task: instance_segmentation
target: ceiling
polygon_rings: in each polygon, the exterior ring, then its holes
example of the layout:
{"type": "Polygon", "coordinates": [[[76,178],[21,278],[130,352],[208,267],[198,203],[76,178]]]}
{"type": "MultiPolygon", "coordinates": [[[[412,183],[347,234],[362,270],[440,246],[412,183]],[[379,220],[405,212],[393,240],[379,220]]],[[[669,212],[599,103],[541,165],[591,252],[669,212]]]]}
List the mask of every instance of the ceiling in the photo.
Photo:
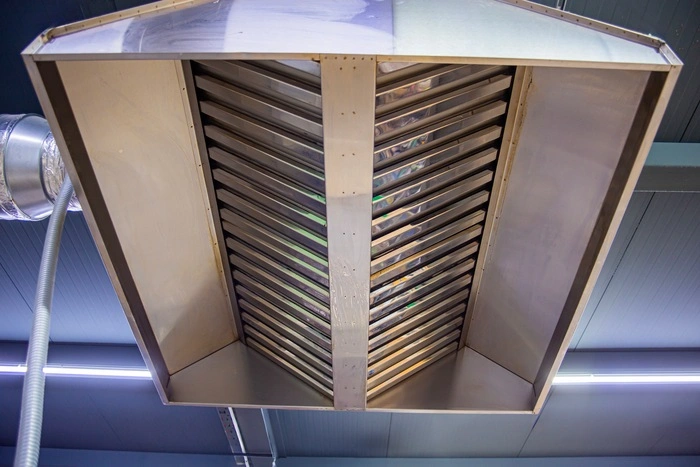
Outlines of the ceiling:
{"type": "MultiPolygon", "coordinates": [[[[455,415],[274,411],[270,414],[279,453],[288,456],[464,457],[654,455],[700,454],[700,390],[697,386],[655,387],[555,387],[541,415],[455,415]]],[[[656,193],[635,193],[570,348],[577,350],[700,348],[700,204],[700,193],[656,193]]],[[[211,408],[163,407],[150,382],[111,382],[77,379],[48,380],[44,440],[45,447],[224,454],[230,451],[216,412],[211,408]]],[[[540,3],[563,5],[566,10],[665,38],[686,64],[656,140],[700,143],[700,0],[548,0],[540,3]]],[[[60,252],[51,334],[53,343],[125,345],[133,353],[134,339],[82,215],[70,213],[60,252]]],[[[0,113],[41,112],[18,53],[42,29],[145,2],[134,0],[11,0],[3,3],[4,14],[0,16],[0,69],[8,86],[0,86],[0,113]]],[[[46,223],[0,222],[0,341],[26,341],[31,325],[31,308],[46,223]]],[[[0,380],[0,446],[14,444],[21,391],[21,378],[4,376],[0,380]]]]}

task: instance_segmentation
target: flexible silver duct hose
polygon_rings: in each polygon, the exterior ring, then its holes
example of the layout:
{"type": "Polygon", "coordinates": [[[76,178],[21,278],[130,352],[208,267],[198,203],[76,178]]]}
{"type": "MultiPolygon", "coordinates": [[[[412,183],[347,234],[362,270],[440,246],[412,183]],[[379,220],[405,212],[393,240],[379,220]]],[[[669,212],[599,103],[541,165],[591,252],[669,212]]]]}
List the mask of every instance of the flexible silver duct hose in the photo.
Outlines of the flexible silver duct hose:
{"type": "MultiPolygon", "coordinates": [[[[36,115],[25,114],[23,115],[0,115],[0,220],[40,220],[46,218],[53,210],[61,186],[65,176],[64,164],[46,119],[36,115]]],[[[78,201],[74,195],[69,204],[69,210],[81,210],[78,201]]]]}
{"type": "Polygon", "coordinates": [[[74,194],[70,178],[65,176],[47,230],[41,261],[35,297],[33,325],[28,347],[27,362],[27,370],[24,381],[19,431],[14,466],[30,467],[38,464],[43,414],[45,376],[43,371],[46,364],[49,340],[50,314],[54,289],[59,247],[68,206],[74,194]]]}

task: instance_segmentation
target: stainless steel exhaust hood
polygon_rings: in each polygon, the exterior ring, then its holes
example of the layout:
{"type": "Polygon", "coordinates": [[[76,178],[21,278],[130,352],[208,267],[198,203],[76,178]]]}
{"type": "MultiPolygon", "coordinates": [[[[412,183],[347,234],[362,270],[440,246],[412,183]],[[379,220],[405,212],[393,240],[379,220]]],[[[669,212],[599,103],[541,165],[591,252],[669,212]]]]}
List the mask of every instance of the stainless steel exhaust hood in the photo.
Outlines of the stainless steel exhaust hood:
{"type": "Polygon", "coordinates": [[[311,6],[271,0],[172,1],[164,1],[47,31],[25,50],[24,58],[101,254],[164,402],[175,404],[323,409],[482,412],[537,412],[542,406],[628,202],[682,64],[661,40],[520,0],[319,1],[311,6]]]}

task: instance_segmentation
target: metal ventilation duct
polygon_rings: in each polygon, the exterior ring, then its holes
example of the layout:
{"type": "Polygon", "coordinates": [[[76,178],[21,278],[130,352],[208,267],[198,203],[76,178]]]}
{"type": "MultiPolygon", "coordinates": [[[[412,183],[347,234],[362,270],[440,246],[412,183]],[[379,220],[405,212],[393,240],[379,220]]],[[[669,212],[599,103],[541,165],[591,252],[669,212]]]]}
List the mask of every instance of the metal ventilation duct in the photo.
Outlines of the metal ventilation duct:
{"type": "Polygon", "coordinates": [[[437,5],[426,0],[322,2],[314,12],[288,1],[166,1],[47,31],[24,52],[25,60],[103,257],[165,403],[365,410],[419,410],[489,412],[536,412],[542,406],[631,194],[681,66],[666,44],[653,38],[519,0],[445,1],[437,5]]]}

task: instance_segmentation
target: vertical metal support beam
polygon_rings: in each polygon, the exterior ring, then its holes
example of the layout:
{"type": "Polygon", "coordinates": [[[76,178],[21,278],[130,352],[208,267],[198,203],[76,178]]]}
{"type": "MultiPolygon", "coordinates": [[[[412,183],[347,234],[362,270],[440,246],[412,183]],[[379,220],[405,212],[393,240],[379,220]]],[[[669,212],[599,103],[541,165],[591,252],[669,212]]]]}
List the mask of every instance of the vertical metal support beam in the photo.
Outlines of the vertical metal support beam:
{"type": "Polygon", "coordinates": [[[362,410],[366,408],[367,364],[369,315],[371,222],[376,61],[373,56],[338,56],[321,57],[323,101],[324,147],[326,183],[331,325],[334,407],[343,410],[362,410]]]}
{"type": "Polygon", "coordinates": [[[275,465],[279,455],[275,438],[274,431],[268,409],[262,408],[261,413],[268,441],[269,447],[272,457],[272,465],[275,465]]]}

